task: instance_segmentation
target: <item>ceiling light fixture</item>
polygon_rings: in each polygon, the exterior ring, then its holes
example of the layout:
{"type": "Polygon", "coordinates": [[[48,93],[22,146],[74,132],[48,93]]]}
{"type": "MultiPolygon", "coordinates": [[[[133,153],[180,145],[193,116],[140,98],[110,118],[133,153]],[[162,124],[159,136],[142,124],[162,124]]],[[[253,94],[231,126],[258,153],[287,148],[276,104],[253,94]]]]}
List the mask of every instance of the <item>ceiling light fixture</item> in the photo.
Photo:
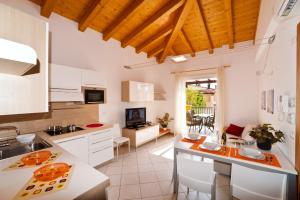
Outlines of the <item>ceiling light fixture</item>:
{"type": "Polygon", "coordinates": [[[186,61],[187,59],[185,56],[181,55],[180,56],[176,56],[171,58],[173,62],[177,63],[186,61]]]}

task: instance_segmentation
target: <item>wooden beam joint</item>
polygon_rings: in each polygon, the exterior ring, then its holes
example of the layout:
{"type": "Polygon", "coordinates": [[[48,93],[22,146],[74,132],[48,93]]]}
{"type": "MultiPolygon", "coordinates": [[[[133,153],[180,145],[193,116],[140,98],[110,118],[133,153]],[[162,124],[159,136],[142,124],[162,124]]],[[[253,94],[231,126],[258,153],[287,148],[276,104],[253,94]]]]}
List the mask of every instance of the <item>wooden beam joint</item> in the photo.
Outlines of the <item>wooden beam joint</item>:
{"type": "Polygon", "coordinates": [[[54,9],[55,6],[58,0],[43,0],[41,7],[41,9],[40,14],[45,17],[49,18],[54,9]]]}

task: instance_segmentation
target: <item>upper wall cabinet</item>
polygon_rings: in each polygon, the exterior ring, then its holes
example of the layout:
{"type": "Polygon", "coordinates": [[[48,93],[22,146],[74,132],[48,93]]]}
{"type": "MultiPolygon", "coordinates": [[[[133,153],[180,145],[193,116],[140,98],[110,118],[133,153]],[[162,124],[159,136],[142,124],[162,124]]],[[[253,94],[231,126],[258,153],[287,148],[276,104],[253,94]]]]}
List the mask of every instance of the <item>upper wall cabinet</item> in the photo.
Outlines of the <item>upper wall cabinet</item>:
{"type": "Polygon", "coordinates": [[[82,76],[81,69],[76,68],[62,65],[50,64],[50,101],[52,102],[73,101],[83,101],[83,95],[81,92],[81,84],[82,76]]]}
{"type": "Polygon", "coordinates": [[[48,112],[48,24],[45,22],[32,16],[0,3],[0,37],[6,46],[4,47],[8,51],[11,46],[18,46],[18,48],[14,48],[15,53],[13,58],[5,57],[5,60],[11,60],[15,61],[26,54],[24,54],[18,51],[33,52],[32,57],[36,57],[38,61],[30,60],[26,57],[19,61],[29,64],[33,61],[32,64],[37,63],[38,67],[34,73],[25,73],[30,68],[26,68],[22,63],[14,62],[0,62],[0,115],[6,115],[32,113],[48,112]],[[22,70],[19,67],[24,67],[22,70]]]}
{"type": "Polygon", "coordinates": [[[139,82],[133,81],[123,81],[122,84],[122,101],[129,102],[139,102],[154,101],[154,85],[150,83],[139,82]]]}
{"type": "Polygon", "coordinates": [[[106,81],[106,77],[101,73],[97,71],[89,70],[82,70],[82,85],[88,87],[101,87],[105,88],[107,84],[106,81]]]}

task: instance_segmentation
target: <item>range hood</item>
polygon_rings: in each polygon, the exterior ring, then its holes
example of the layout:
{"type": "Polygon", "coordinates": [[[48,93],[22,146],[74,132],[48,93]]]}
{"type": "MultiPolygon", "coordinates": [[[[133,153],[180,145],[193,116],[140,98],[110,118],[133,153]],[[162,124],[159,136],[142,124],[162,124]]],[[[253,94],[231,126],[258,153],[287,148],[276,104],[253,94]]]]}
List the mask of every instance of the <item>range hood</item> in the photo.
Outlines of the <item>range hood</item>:
{"type": "Polygon", "coordinates": [[[35,73],[39,73],[39,64],[36,51],[31,47],[23,44],[8,40],[1,38],[0,39],[0,73],[19,75],[20,76],[27,75],[35,73]]]}

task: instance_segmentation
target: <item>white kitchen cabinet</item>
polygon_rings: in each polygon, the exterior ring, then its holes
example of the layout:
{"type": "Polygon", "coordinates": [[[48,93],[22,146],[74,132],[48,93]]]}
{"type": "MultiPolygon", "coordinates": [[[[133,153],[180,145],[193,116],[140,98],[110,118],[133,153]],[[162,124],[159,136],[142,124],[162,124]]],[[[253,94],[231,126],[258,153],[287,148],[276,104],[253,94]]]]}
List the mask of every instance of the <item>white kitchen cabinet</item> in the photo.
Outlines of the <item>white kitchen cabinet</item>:
{"type": "Polygon", "coordinates": [[[90,70],[82,70],[82,86],[91,87],[106,87],[107,83],[106,82],[106,76],[102,73],[98,71],[90,70]]]}
{"type": "Polygon", "coordinates": [[[81,160],[90,165],[94,167],[101,164],[114,158],[113,141],[113,134],[112,129],[107,129],[98,131],[77,137],[73,137],[61,140],[53,141],[62,148],[77,157],[81,160]]]}
{"type": "Polygon", "coordinates": [[[122,84],[122,101],[131,102],[141,102],[154,101],[154,85],[150,83],[141,82],[131,81],[123,81],[122,84]]]}
{"type": "Polygon", "coordinates": [[[101,164],[114,158],[113,143],[113,134],[112,129],[107,129],[105,130],[104,130],[92,133],[88,136],[89,144],[89,164],[92,166],[96,166],[101,164]]]}
{"type": "MultiPolygon", "coordinates": [[[[0,73],[0,115],[7,115],[31,113],[37,113],[48,112],[48,23],[42,20],[20,11],[16,9],[0,3],[0,38],[2,38],[22,44],[26,45],[33,49],[36,53],[37,58],[39,62],[39,70],[33,74],[23,76],[0,73]]],[[[3,71],[7,66],[5,64],[0,64],[0,67],[3,71]]],[[[17,68],[20,63],[15,62],[17,68]]],[[[15,52],[16,54],[21,52],[15,52]]]]}
{"type": "Polygon", "coordinates": [[[68,90],[81,91],[81,69],[78,68],[61,65],[54,64],[50,64],[50,71],[51,75],[50,82],[50,88],[53,89],[64,89],[68,90]]]}
{"type": "Polygon", "coordinates": [[[56,143],[62,148],[78,158],[82,161],[88,163],[89,156],[88,155],[88,141],[86,137],[84,136],[80,136],[82,137],[73,138],[69,138],[65,140],[57,142],[56,143]]]}
{"type": "Polygon", "coordinates": [[[83,101],[83,95],[81,89],[81,80],[82,78],[81,69],[67,66],[54,64],[50,64],[50,101],[53,102],[75,101],[83,101]]]}

